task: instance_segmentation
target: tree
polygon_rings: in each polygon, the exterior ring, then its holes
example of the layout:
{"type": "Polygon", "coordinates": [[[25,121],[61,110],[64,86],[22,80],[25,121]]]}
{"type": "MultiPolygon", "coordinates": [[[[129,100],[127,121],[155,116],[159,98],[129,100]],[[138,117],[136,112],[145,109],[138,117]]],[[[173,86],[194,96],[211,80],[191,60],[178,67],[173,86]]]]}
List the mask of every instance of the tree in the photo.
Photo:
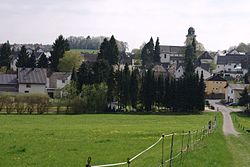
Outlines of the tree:
{"type": "Polygon", "coordinates": [[[198,91],[199,95],[197,100],[199,100],[198,107],[197,107],[199,111],[203,111],[205,108],[205,88],[206,88],[204,80],[203,71],[201,73],[201,78],[200,76],[198,91]]]}
{"type": "Polygon", "coordinates": [[[142,96],[141,94],[142,98],[142,102],[144,106],[146,111],[150,111],[152,110],[152,106],[154,101],[154,76],[151,70],[148,70],[143,78],[142,87],[142,96]]]}
{"type": "Polygon", "coordinates": [[[121,99],[121,104],[124,105],[122,106],[126,108],[129,103],[130,99],[129,89],[130,81],[130,72],[128,66],[128,65],[126,62],[124,69],[122,73],[122,82],[123,82],[122,86],[121,99]]]}
{"type": "Polygon", "coordinates": [[[154,52],[154,62],[156,63],[160,63],[160,48],[159,43],[160,45],[159,40],[159,38],[157,38],[154,52]]]}
{"type": "Polygon", "coordinates": [[[43,53],[40,57],[38,61],[37,66],[39,68],[48,68],[48,60],[45,54],[43,53]]]}
{"type": "Polygon", "coordinates": [[[107,80],[107,88],[108,86],[107,95],[107,99],[108,103],[114,102],[113,101],[115,97],[115,86],[116,88],[115,73],[112,65],[111,67],[109,76],[107,80]]]}
{"type": "Polygon", "coordinates": [[[241,106],[246,106],[248,111],[249,107],[250,101],[250,96],[248,92],[248,90],[246,87],[241,94],[240,92],[240,96],[239,103],[237,103],[241,106]]]}
{"type": "Polygon", "coordinates": [[[142,50],[141,55],[143,66],[151,66],[153,62],[154,58],[154,45],[153,38],[151,37],[149,42],[144,46],[142,50]]]}
{"type": "Polygon", "coordinates": [[[138,97],[139,89],[139,72],[136,68],[136,70],[133,70],[131,75],[130,84],[130,89],[129,87],[130,95],[130,99],[132,107],[135,109],[137,108],[138,97]]]}
{"type": "Polygon", "coordinates": [[[18,59],[16,65],[18,67],[27,67],[28,62],[29,58],[29,56],[27,52],[26,47],[23,45],[21,48],[21,49],[18,55],[18,59]]]}
{"type": "Polygon", "coordinates": [[[105,60],[98,60],[98,61],[94,63],[92,67],[93,73],[93,83],[97,83],[106,82],[109,76],[110,67],[109,63],[105,60]]]}
{"type": "Polygon", "coordinates": [[[195,55],[194,53],[194,49],[192,45],[188,45],[190,46],[187,46],[185,53],[185,71],[184,75],[187,76],[193,75],[194,73],[194,59],[195,55]]]}
{"type": "Polygon", "coordinates": [[[11,51],[9,41],[8,41],[2,45],[0,49],[0,67],[7,67],[7,70],[10,69],[10,59],[11,51]]]}
{"type": "Polygon", "coordinates": [[[104,38],[103,42],[101,43],[100,50],[98,54],[98,60],[99,60],[103,59],[108,60],[110,47],[109,41],[106,39],[108,38],[104,38]]]}
{"type": "Polygon", "coordinates": [[[109,42],[110,44],[110,56],[109,63],[112,65],[114,65],[118,63],[118,58],[119,52],[118,47],[116,41],[116,40],[113,35],[112,35],[109,42]]]}
{"type": "Polygon", "coordinates": [[[34,52],[32,52],[31,56],[28,58],[27,65],[28,68],[35,68],[36,66],[36,58],[34,52]]]}
{"type": "Polygon", "coordinates": [[[51,58],[51,67],[52,71],[58,71],[58,66],[60,57],[61,58],[63,58],[63,56],[65,52],[65,51],[69,51],[70,50],[69,46],[68,41],[69,40],[65,39],[64,38],[61,34],[55,41],[52,47],[53,51],[52,49],[50,60],[51,58]]]}
{"type": "Polygon", "coordinates": [[[78,80],[77,82],[78,78],[77,80],[77,74],[75,68],[76,67],[73,67],[71,75],[71,81],[74,81],[77,85],[78,80]]]}
{"type": "Polygon", "coordinates": [[[80,53],[68,51],[66,52],[65,52],[63,57],[61,59],[60,57],[58,68],[59,71],[68,72],[72,71],[72,70],[74,66],[77,70],[80,67],[81,63],[83,60],[83,59],[80,55],[80,53]]]}
{"type": "Polygon", "coordinates": [[[77,84],[77,88],[79,92],[81,91],[83,84],[90,84],[90,73],[91,69],[90,65],[85,62],[82,62],[82,63],[77,74],[78,81],[77,84]]]}

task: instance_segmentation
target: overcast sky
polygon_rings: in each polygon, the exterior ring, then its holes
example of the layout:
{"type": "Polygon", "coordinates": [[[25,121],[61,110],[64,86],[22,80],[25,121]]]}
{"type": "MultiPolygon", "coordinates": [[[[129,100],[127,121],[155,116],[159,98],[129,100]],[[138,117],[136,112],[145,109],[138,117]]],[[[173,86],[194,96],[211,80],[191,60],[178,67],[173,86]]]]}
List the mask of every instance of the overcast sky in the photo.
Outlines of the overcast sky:
{"type": "Polygon", "coordinates": [[[198,41],[204,44],[205,48],[213,51],[226,49],[241,42],[250,43],[250,0],[151,0],[0,0],[0,43],[4,42],[8,40],[12,43],[35,43],[52,44],[58,35],[62,34],[66,37],[73,35],[76,36],[100,36],[98,35],[109,36],[113,35],[119,40],[126,41],[129,45],[129,49],[138,48],[143,42],[148,41],[151,36],[155,39],[159,36],[161,44],[172,45],[184,45],[185,37],[187,30],[191,25],[195,28],[198,41]]]}

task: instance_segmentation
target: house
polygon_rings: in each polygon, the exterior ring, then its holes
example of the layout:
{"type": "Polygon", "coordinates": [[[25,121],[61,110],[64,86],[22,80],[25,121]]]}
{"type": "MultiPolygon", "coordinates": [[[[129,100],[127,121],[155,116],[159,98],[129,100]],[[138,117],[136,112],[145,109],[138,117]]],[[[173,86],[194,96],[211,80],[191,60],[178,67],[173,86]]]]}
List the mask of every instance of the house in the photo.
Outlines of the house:
{"type": "Polygon", "coordinates": [[[47,75],[47,70],[43,68],[18,68],[17,74],[18,92],[21,93],[47,93],[46,89],[47,75]]]}
{"type": "Polygon", "coordinates": [[[180,63],[184,63],[185,49],[187,48],[184,46],[174,46],[164,45],[160,45],[160,62],[163,63],[167,63],[171,64],[175,63],[179,64],[180,63]]]}
{"type": "Polygon", "coordinates": [[[210,71],[211,71],[210,68],[210,64],[201,64],[201,65],[196,67],[195,70],[196,74],[197,73],[197,71],[200,76],[202,72],[203,74],[203,76],[204,80],[208,79],[212,75],[210,71]]]}
{"type": "Polygon", "coordinates": [[[247,87],[249,87],[249,84],[229,84],[226,86],[225,99],[228,102],[238,103],[240,97],[240,93],[244,91],[243,90],[247,87]]]}
{"type": "Polygon", "coordinates": [[[167,75],[167,70],[161,65],[156,65],[152,68],[152,72],[153,71],[155,76],[158,77],[159,76],[163,76],[165,78],[167,75]]]}
{"type": "Polygon", "coordinates": [[[219,75],[215,75],[213,76],[212,76],[206,79],[205,84],[206,82],[206,89],[205,91],[207,96],[213,98],[223,98],[224,100],[225,96],[225,88],[227,84],[227,80],[222,77],[219,75]]]}
{"type": "Polygon", "coordinates": [[[176,69],[174,73],[174,77],[178,79],[179,78],[181,78],[184,74],[185,68],[183,62],[182,64],[178,64],[175,68],[176,69]]]}
{"type": "Polygon", "coordinates": [[[215,71],[215,73],[220,73],[224,75],[224,77],[233,78],[242,78],[245,74],[247,70],[243,70],[242,67],[242,66],[244,63],[245,62],[249,62],[250,60],[250,55],[236,54],[227,54],[224,56],[218,56],[217,59],[217,65],[215,71]]]}
{"type": "Polygon", "coordinates": [[[16,92],[18,91],[17,80],[17,75],[15,74],[0,74],[0,92],[16,92]]]}
{"type": "Polygon", "coordinates": [[[199,62],[202,64],[211,64],[213,61],[213,57],[209,54],[210,53],[206,51],[202,53],[198,58],[199,62]]]}
{"type": "Polygon", "coordinates": [[[71,76],[71,72],[55,72],[51,74],[47,79],[47,91],[49,96],[53,98],[56,95],[54,94],[59,92],[60,94],[62,93],[61,90],[63,88],[68,84],[70,83],[71,76]]]}

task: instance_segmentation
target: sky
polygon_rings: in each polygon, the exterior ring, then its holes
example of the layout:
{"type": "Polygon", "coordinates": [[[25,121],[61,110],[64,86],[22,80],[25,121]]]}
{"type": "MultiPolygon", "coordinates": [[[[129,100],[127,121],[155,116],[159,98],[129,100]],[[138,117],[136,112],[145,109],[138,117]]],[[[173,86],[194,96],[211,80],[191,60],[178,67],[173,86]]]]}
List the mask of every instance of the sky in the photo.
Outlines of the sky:
{"type": "Polygon", "coordinates": [[[183,45],[186,37],[188,28],[192,26],[195,30],[197,36],[197,40],[202,43],[208,51],[214,51],[227,49],[231,46],[237,45],[241,42],[250,43],[250,0],[167,0],[0,0],[0,44],[8,40],[12,43],[33,43],[52,44],[57,37],[61,34],[65,37],[74,36],[109,36],[114,35],[116,39],[128,42],[129,49],[139,48],[142,43],[149,41],[151,36],[155,39],[159,37],[161,45],[183,45]]]}

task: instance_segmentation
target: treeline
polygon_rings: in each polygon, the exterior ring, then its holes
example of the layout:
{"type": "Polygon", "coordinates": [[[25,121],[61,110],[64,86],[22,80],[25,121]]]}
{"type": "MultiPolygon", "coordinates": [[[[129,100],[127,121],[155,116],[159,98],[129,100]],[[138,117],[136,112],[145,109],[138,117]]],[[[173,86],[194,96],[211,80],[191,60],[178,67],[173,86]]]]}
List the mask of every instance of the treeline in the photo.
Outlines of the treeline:
{"type": "Polygon", "coordinates": [[[158,111],[187,112],[199,112],[204,110],[205,102],[205,86],[203,76],[203,74],[194,73],[195,50],[193,46],[188,46],[186,50],[185,63],[185,74],[183,78],[176,80],[176,79],[161,75],[156,76],[150,68],[140,71],[137,69],[130,69],[127,63],[124,68],[119,67],[117,59],[118,53],[115,38],[112,36],[110,40],[105,39],[101,46],[97,62],[90,64],[83,62],[78,71],[73,70],[72,75],[71,92],[75,92],[75,97],[68,97],[68,99],[76,99],[72,101],[72,109],[77,113],[81,112],[86,113],[87,111],[96,113],[105,111],[109,112],[126,111],[143,111],[147,112],[158,111]],[[92,106],[86,111],[87,106],[92,106]],[[77,109],[75,106],[81,106],[77,109]],[[97,108],[93,106],[101,106],[97,108]]]}
{"type": "MultiPolygon", "coordinates": [[[[93,37],[87,36],[86,38],[81,36],[79,37],[77,37],[71,36],[67,38],[68,41],[71,49],[86,49],[95,50],[99,50],[101,44],[106,37],[101,36],[97,37],[93,37]]],[[[118,47],[119,51],[126,51],[128,47],[128,44],[125,42],[116,40],[118,47]]]]}

